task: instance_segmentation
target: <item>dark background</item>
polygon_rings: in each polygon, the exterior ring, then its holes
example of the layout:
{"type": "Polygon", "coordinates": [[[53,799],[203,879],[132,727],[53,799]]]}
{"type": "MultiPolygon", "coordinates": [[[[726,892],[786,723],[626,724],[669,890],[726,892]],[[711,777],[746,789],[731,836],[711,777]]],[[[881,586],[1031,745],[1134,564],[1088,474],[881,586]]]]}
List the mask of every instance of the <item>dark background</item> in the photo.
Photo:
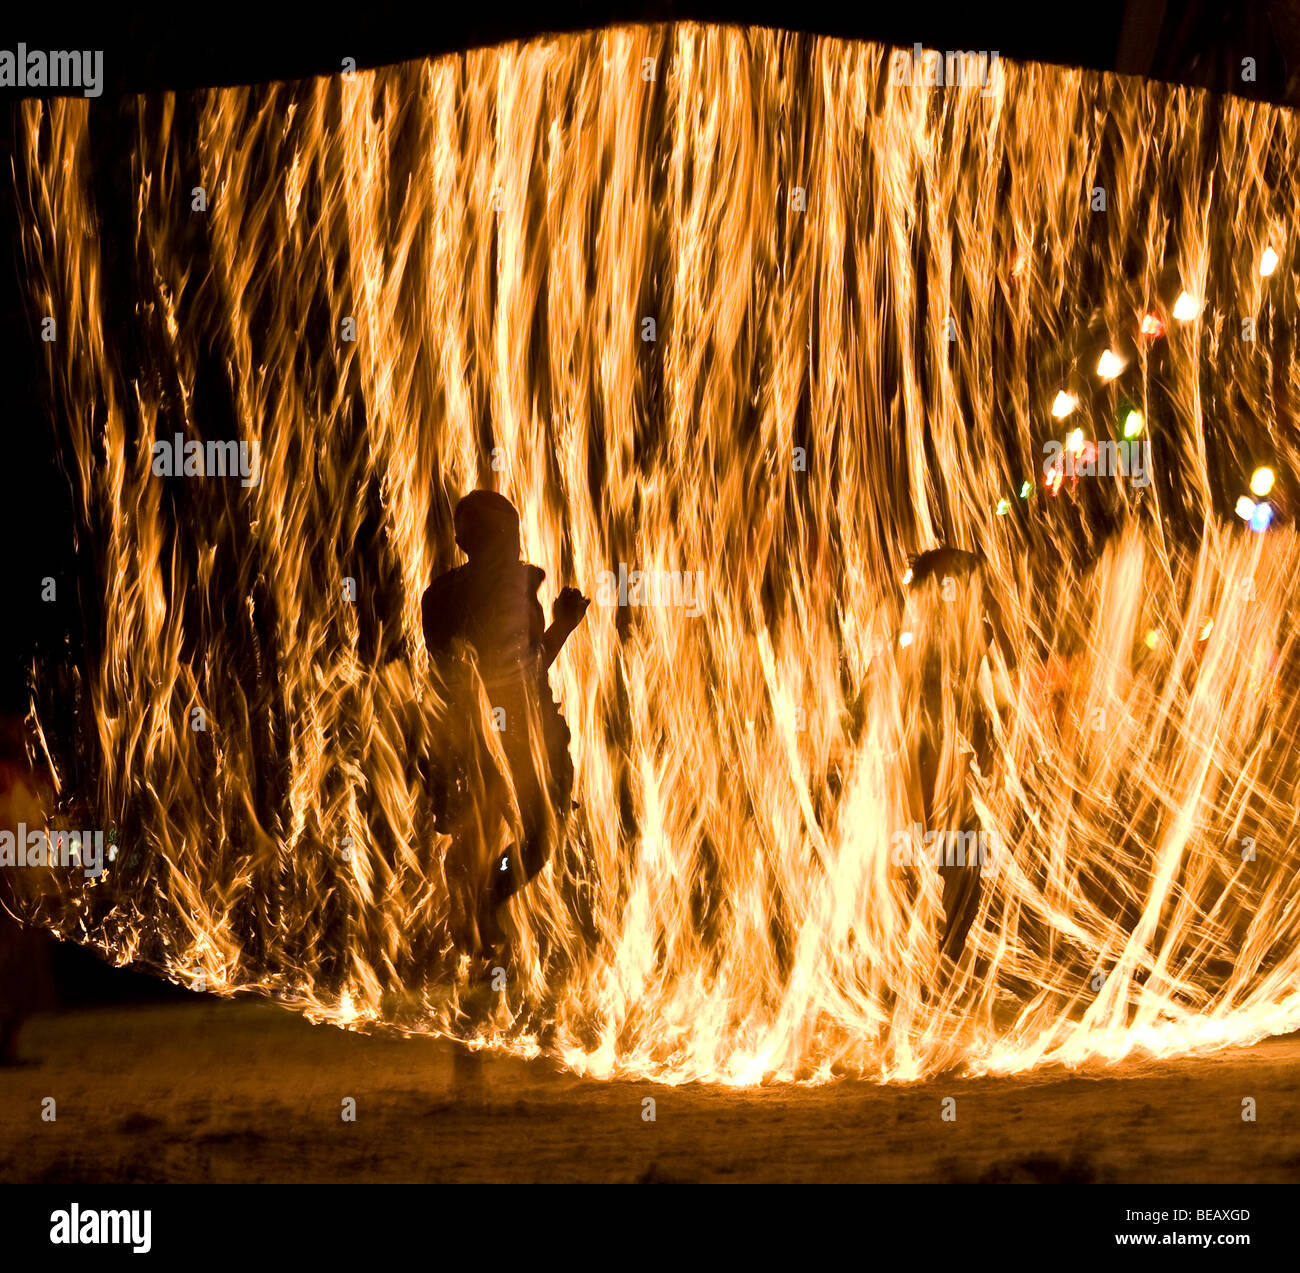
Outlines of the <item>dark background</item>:
{"type": "MultiPolygon", "coordinates": [[[[909,47],[915,42],[944,49],[996,49],[1005,57],[1124,72],[1300,108],[1300,0],[1240,0],[1236,3],[1102,0],[1085,5],[1009,3],[990,13],[977,3],[954,4],[710,3],[688,0],[612,3],[571,0],[544,8],[510,2],[459,6],[372,3],[346,8],[148,4],[121,10],[62,4],[28,9],[0,25],[0,48],[99,49],[104,51],[104,92],[90,104],[93,112],[114,112],[125,94],[336,74],[347,55],[361,68],[531,37],[541,33],[621,24],[689,20],[783,28],[909,47]],[[1255,58],[1257,80],[1241,82],[1241,60],[1255,58]]],[[[40,577],[84,578],[91,545],[73,543],[69,489],[61,475],[45,396],[42,351],[24,296],[12,178],[7,165],[0,175],[0,356],[7,410],[6,622],[0,625],[0,713],[11,717],[26,712],[28,669],[34,659],[79,660],[84,643],[83,614],[69,585],[54,605],[40,602],[40,577]]],[[[142,975],[110,969],[81,949],[60,945],[55,967],[61,997],[67,1004],[187,994],[142,975]]],[[[0,89],[0,155],[14,154],[15,102],[26,90],[0,89]]]]}
{"type": "Polygon", "coordinates": [[[466,5],[369,3],[358,6],[161,4],[130,6],[29,5],[19,21],[5,23],[0,47],[12,49],[20,39],[33,48],[96,48],[105,50],[106,94],[254,82],[337,72],[345,55],[365,67],[562,31],[620,24],[685,20],[775,27],[908,46],[917,40],[931,47],[996,49],[1005,56],[1130,73],[1300,105],[1300,0],[1094,0],[1088,4],[935,2],[907,3],[800,1],[626,0],[622,3],[558,0],[546,5],[505,2],[466,5]],[[1258,82],[1240,85],[1240,61],[1245,55],[1257,58],[1258,82]]]}

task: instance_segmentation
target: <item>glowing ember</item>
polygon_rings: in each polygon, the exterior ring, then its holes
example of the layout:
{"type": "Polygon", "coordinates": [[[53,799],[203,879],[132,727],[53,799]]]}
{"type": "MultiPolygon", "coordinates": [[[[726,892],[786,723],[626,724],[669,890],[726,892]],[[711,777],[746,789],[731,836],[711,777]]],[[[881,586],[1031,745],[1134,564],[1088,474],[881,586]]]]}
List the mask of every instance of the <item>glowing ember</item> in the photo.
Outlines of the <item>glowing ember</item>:
{"type": "Polygon", "coordinates": [[[1123,370],[1124,364],[1122,360],[1108,348],[1100,356],[1096,370],[1098,377],[1104,381],[1112,380],[1123,370]]]}
{"type": "Polygon", "coordinates": [[[1063,419],[1074,411],[1078,405],[1078,400],[1076,396],[1063,390],[1058,392],[1052,404],[1051,411],[1054,418],[1063,419]]]}

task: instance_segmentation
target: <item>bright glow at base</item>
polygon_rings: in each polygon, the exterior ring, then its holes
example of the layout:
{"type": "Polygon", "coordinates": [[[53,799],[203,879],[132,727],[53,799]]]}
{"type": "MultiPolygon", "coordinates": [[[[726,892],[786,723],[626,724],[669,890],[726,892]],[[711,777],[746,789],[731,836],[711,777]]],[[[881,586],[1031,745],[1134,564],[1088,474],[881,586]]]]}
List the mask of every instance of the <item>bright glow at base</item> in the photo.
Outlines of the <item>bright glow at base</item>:
{"type": "Polygon", "coordinates": [[[1102,380],[1107,381],[1115,378],[1123,369],[1124,363],[1113,351],[1108,348],[1101,354],[1097,367],[1097,374],[1102,380]]]}
{"type": "Polygon", "coordinates": [[[1193,320],[1201,311],[1201,302],[1190,294],[1184,291],[1178,296],[1173,309],[1173,316],[1177,321],[1186,322],[1193,320]]]}
{"type": "Polygon", "coordinates": [[[1278,258],[1277,254],[1271,246],[1267,246],[1262,255],[1260,265],[1260,274],[1264,277],[1268,277],[1272,275],[1278,263],[1278,258]]]}

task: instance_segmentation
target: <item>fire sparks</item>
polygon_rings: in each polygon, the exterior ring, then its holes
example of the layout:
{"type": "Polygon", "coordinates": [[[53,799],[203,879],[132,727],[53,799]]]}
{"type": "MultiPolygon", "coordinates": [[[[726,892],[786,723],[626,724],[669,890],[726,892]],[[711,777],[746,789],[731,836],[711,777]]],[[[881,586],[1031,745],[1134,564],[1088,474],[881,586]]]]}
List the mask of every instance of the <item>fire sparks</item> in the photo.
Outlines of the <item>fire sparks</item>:
{"type": "MultiPolygon", "coordinates": [[[[111,329],[85,101],[24,102],[20,174],[33,305],[70,317],[46,353],[84,539],[98,555],[104,646],[83,687],[91,762],[56,732],[50,674],[38,667],[38,724],[64,787],[93,801],[132,849],[105,880],[69,884],[48,919],[62,934],[225,992],[255,988],[322,1021],[464,1037],[531,1056],[543,1047],[582,1074],[743,1083],[858,1073],[891,1080],[1220,1046],[1300,1026],[1300,935],[1291,752],[1265,741],[1295,737],[1296,540],[1286,524],[1259,538],[1229,519],[1206,454],[1210,403],[1266,419],[1263,339],[1229,358],[1203,323],[1091,381],[1060,317],[1097,252],[1075,205],[1099,149],[1076,138],[1103,116],[1125,143],[1124,190],[1104,219],[1114,260],[1099,310],[1130,327],[1164,261],[1148,227],[1174,221],[1183,279],[1295,201],[1300,132],[1288,113],[1228,98],[1211,126],[1193,95],[1108,79],[1075,71],[1003,64],[995,94],[891,88],[879,47],[681,25],[566,37],[301,85],[219,89],[184,102],[208,201],[199,221],[178,188],[190,159],[168,109],[139,104],[130,227],[141,331],[125,342],[111,329]],[[525,555],[548,570],[542,599],[623,568],[704,574],[707,605],[595,609],[551,674],[572,730],[577,778],[571,844],[513,905],[514,954],[498,988],[475,987],[447,937],[449,882],[428,803],[445,719],[423,656],[418,599],[435,571],[454,563],[446,516],[452,496],[491,481],[521,509],[525,555]],[[951,707],[944,721],[944,766],[970,776],[980,826],[1000,843],[960,965],[939,952],[940,886],[933,870],[891,859],[894,833],[913,825],[918,667],[943,634],[909,616],[897,582],[905,551],[943,541],[980,547],[1016,667],[998,668],[996,762],[978,773],[951,707]],[[1091,484],[1110,521],[1092,526],[1079,491],[1010,508],[1033,493],[1047,398],[1060,384],[1141,403],[1157,424],[1167,478],[1139,505],[1118,482],[1091,484]],[[228,393],[231,435],[257,447],[257,482],[153,473],[149,443],[202,434],[195,385],[215,376],[228,393]],[[1232,179],[1163,195],[1166,156],[1200,156],[1206,126],[1232,179]],[[961,314],[958,358],[937,315],[961,314]],[[1034,227],[1032,269],[1016,241],[1034,227]],[[967,159],[936,165],[958,138],[967,159]]],[[[1050,411],[1108,433],[1115,416],[1061,388],[1050,411]]],[[[1271,304],[1295,321],[1286,274],[1270,284],[1271,304]]],[[[1201,311],[1186,293],[1172,311],[1183,323],[1201,311]]]]}

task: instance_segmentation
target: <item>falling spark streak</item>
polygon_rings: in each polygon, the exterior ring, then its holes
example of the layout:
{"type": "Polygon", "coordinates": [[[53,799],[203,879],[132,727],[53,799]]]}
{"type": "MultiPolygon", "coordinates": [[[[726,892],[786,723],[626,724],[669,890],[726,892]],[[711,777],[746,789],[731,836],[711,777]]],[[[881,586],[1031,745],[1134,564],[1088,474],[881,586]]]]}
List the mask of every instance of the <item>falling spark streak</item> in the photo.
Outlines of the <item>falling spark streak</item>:
{"type": "MultiPolygon", "coordinates": [[[[79,528],[104,584],[99,658],[82,674],[80,742],[59,733],[50,670],[37,667],[33,735],[54,764],[63,803],[82,800],[127,848],[102,882],[67,882],[42,919],[62,935],[224,993],[253,988],[324,1022],[462,1037],[531,1057],[544,1048],[581,1074],[741,1084],[859,1074],[892,1081],[1221,1047],[1300,1027],[1300,880],[1295,871],[1297,541],[1286,524],[1260,536],[1231,521],[1210,458],[1245,472],[1251,451],[1233,421],[1264,421],[1280,473],[1300,462],[1281,389],[1300,390],[1295,346],[1225,339],[1209,321],[1139,353],[1114,382],[1160,425],[1152,489],[1084,481],[1000,518],[992,510],[1043,463],[1041,404],[1079,356],[1094,301],[1112,332],[1134,329],[1167,262],[1228,314],[1233,273],[1259,279],[1243,249],[1295,217],[1300,128],[1286,111],[1078,71],[1003,63],[990,91],[891,86],[883,49],[833,40],[678,25],[569,36],[338,78],[138,101],[132,166],[138,333],[112,328],[85,101],[22,102],[17,175],[32,312],[64,316],[46,357],[79,528]],[[707,606],[592,612],[552,673],[571,728],[577,778],[574,847],[512,905],[516,950],[506,990],[483,1001],[450,948],[443,840],[431,825],[428,769],[446,720],[425,665],[418,600],[434,572],[453,564],[449,502],[491,482],[521,508],[526,556],[548,570],[543,599],[623,563],[706,573],[707,606]],[[894,863],[890,841],[919,818],[907,780],[918,714],[903,671],[936,634],[904,623],[899,581],[906,554],[940,542],[980,547],[1013,652],[991,772],[970,775],[980,825],[1009,847],[991,868],[960,967],[942,974],[936,872],[894,863]],[[235,437],[261,445],[261,480],[252,487],[151,476],[149,440],[202,433],[197,384],[225,383],[235,437]],[[1108,153],[1121,154],[1105,219],[1078,214],[1108,153]],[[591,931],[575,920],[573,859],[589,861],[591,931]],[[1073,292],[1100,267],[1100,299],[1073,292]]],[[[1296,324],[1295,275],[1269,283],[1278,328],[1296,324]]],[[[957,765],[962,723],[948,706],[943,748],[957,765]]]]}

